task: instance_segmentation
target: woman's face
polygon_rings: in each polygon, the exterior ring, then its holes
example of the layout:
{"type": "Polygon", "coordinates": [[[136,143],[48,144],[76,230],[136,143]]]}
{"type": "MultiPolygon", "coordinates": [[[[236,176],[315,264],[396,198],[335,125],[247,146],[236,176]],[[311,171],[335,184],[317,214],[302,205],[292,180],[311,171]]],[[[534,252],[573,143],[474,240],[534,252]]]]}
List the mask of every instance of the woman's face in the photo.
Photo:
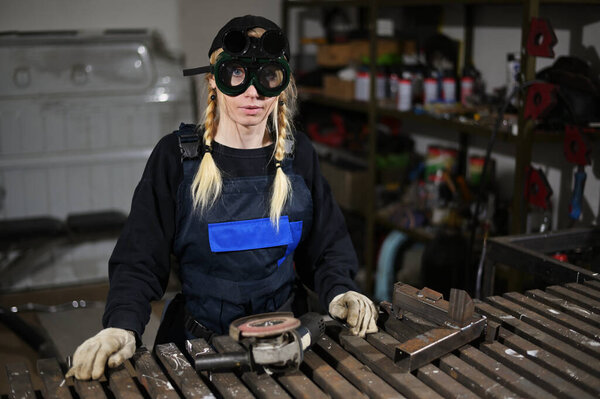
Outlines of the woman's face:
{"type": "MultiPolygon", "coordinates": [[[[209,81],[211,88],[216,89],[220,113],[220,123],[229,121],[245,127],[249,127],[265,125],[268,117],[274,107],[278,97],[267,97],[259,94],[254,86],[250,85],[243,93],[237,96],[228,96],[216,88],[214,77],[211,77],[209,81]]],[[[236,78],[235,70],[231,77],[236,78]]],[[[239,78],[243,79],[243,75],[239,78]]]]}

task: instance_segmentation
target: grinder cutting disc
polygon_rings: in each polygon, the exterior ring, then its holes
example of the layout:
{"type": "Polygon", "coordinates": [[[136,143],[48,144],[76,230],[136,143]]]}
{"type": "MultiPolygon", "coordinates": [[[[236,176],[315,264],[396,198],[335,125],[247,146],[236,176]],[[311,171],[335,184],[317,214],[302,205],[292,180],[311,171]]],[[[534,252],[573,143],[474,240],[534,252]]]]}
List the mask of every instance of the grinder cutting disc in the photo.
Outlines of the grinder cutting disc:
{"type": "Polygon", "coordinates": [[[230,324],[230,336],[237,340],[243,337],[268,337],[282,334],[288,331],[293,330],[300,326],[301,321],[293,317],[293,313],[289,312],[275,312],[273,313],[267,313],[244,317],[236,320],[230,324]]]}

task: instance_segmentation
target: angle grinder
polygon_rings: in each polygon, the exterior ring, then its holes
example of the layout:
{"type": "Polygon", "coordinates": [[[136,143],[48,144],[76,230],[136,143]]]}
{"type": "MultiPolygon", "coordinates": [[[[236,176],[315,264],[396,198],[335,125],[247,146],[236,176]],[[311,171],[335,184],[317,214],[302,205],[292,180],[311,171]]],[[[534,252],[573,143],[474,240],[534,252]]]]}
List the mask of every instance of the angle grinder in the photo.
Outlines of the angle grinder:
{"type": "Polygon", "coordinates": [[[274,312],[248,316],[233,321],[230,325],[229,336],[238,342],[244,347],[244,351],[203,355],[195,358],[195,370],[200,371],[222,371],[236,369],[244,369],[255,370],[257,366],[263,367],[269,371],[279,373],[298,369],[303,360],[304,351],[308,349],[325,331],[325,323],[322,315],[312,312],[302,315],[299,319],[294,317],[292,312],[274,312]]]}

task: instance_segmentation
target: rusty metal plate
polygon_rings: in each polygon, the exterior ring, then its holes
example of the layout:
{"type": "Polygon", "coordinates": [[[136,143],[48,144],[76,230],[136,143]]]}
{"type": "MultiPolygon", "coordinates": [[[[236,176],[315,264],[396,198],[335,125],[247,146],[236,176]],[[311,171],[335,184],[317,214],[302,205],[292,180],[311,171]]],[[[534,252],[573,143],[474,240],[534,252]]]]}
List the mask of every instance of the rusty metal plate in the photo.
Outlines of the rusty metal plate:
{"type": "Polygon", "coordinates": [[[15,363],[10,363],[5,366],[12,398],[35,399],[36,397],[31,379],[30,372],[25,362],[13,362],[15,363]]]}
{"type": "Polygon", "coordinates": [[[305,354],[301,369],[321,388],[334,399],[360,398],[365,399],[368,398],[356,388],[331,366],[320,357],[312,350],[308,350],[305,354]]]}
{"type": "Polygon", "coordinates": [[[521,306],[525,307],[538,313],[549,319],[557,322],[568,328],[578,332],[588,337],[596,340],[600,338],[600,329],[584,322],[570,315],[536,300],[519,293],[512,292],[510,293],[503,294],[503,296],[521,306]]]}
{"type": "Polygon", "coordinates": [[[199,397],[208,399],[215,398],[213,394],[204,381],[200,377],[184,355],[173,342],[168,344],[156,345],[155,352],[157,357],[165,369],[172,380],[179,389],[182,395],[186,398],[194,398],[199,397]]]}
{"type": "Polygon", "coordinates": [[[132,362],[137,372],[139,381],[153,398],[172,399],[179,398],[179,396],[171,382],[161,369],[151,354],[146,348],[142,347],[137,350],[132,359],[132,362]]]}
{"type": "Polygon", "coordinates": [[[502,297],[490,297],[486,299],[495,307],[502,310],[535,327],[551,335],[600,359],[600,342],[590,338],[578,332],[541,315],[539,313],[529,310],[502,297]]]}
{"type": "Polygon", "coordinates": [[[140,399],[144,398],[143,394],[140,392],[135,383],[125,364],[123,364],[115,368],[108,368],[106,372],[109,383],[110,390],[117,399],[140,399]]]}
{"type": "Polygon", "coordinates": [[[504,329],[500,329],[498,339],[498,341],[514,351],[519,353],[543,367],[559,375],[566,380],[593,394],[597,394],[600,389],[600,379],[590,374],[586,371],[570,363],[542,348],[530,342],[523,338],[504,329]]]}
{"type": "Polygon", "coordinates": [[[500,362],[485,354],[481,351],[469,345],[465,345],[459,351],[459,357],[466,362],[485,374],[489,377],[497,381],[512,391],[523,397],[530,398],[550,398],[555,396],[541,388],[515,371],[510,367],[500,362]]]}
{"type": "Polygon", "coordinates": [[[37,362],[37,369],[44,385],[43,393],[46,398],[66,399],[73,398],[66,383],[63,372],[57,360],[53,358],[48,359],[39,359],[37,362]]]}
{"type": "MultiPolygon", "coordinates": [[[[562,378],[558,375],[540,366],[519,353],[497,342],[492,343],[485,343],[480,346],[481,350],[490,356],[509,367],[526,378],[534,382],[555,395],[562,397],[584,399],[590,399],[594,397],[580,388],[562,378]]],[[[549,397],[546,395],[541,396],[532,396],[534,397],[549,397]]]]}
{"type": "Polygon", "coordinates": [[[542,331],[487,303],[477,303],[476,306],[477,311],[498,322],[502,323],[502,327],[517,334],[543,348],[567,360],[571,363],[580,367],[595,375],[600,375],[600,359],[594,357],[542,331]]]}
{"type": "Polygon", "coordinates": [[[561,311],[587,323],[597,328],[600,327],[600,313],[595,313],[587,309],[565,299],[540,290],[534,290],[526,291],[526,295],[531,298],[561,311]]]}

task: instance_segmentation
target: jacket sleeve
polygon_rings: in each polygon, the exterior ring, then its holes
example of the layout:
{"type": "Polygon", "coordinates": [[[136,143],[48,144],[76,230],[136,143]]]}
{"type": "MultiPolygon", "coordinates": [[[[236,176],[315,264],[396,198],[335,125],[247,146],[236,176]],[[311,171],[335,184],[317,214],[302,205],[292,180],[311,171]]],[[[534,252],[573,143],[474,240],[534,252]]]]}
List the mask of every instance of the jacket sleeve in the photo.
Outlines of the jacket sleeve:
{"type": "Polygon", "coordinates": [[[179,160],[178,141],[175,133],[163,137],[154,149],[147,163],[141,179],[134,192],[130,214],[109,261],[109,276],[110,286],[103,321],[103,327],[116,327],[134,331],[140,339],[150,318],[151,308],[150,302],[161,298],[167,285],[170,271],[170,257],[175,229],[175,218],[176,192],[182,177],[181,164],[179,160]]]}
{"type": "Polygon", "coordinates": [[[301,133],[297,133],[295,155],[294,162],[299,173],[303,176],[312,195],[313,205],[313,222],[310,232],[305,241],[301,243],[296,251],[295,257],[297,270],[302,281],[317,292],[321,304],[327,309],[330,302],[335,296],[350,290],[358,291],[354,278],[358,269],[358,262],[355,250],[351,241],[343,215],[333,196],[329,185],[321,173],[317,154],[309,140],[301,133]]]}

